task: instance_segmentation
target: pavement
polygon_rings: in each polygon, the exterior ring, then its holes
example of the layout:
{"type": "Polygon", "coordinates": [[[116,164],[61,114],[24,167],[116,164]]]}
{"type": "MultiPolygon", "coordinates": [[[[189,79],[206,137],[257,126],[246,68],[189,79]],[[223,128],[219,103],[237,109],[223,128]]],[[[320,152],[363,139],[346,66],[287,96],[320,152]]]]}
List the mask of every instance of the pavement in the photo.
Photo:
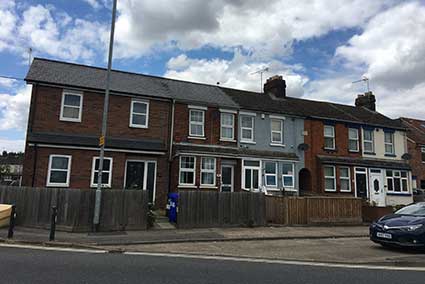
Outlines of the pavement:
{"type": "MultiPolygon", "coordinates": [[[[307,239],[337,238],[360,237],[368,237],[368,226],[362,226],[304,227],[280,227],[233,228],[217,228],[184,230],[182,229],[115,232],[85,233],[56,232],[55,243],[65,243],[77,245],[94,246],[123,246],[149,244],[163,244],[193,242],[209,242],[255,240],[307,239]]],[[[23,227],[16,227],[14,233],[13,242],[38,243],[48,243],[49,234],[49,230],[23,227]]],[[[10,241],[7,238],[7,227],[0,230],[0,241],[10,241]]]]}
{"type": "Polygon", "coordinates": [[[262,283],[266,284],[277,283],[316,283],[320,284],[345,283],[365,283],[384,284],[401,283],[405,284],[424,283],[424,270],[402,269],[383,267],[377,268],[345,266],[296,264],[292,263],[251,260],[247,259],[225,258],[187,257],[168,255],[151,255],[143,254],[139,255],[77,252],[71,251],[58,251],[39,249],[0,247],[0,272],[2,283],[100,283],[104,284],[113,283],[168,283],[172,284],[241,283],[253,284],[262,283]]]}

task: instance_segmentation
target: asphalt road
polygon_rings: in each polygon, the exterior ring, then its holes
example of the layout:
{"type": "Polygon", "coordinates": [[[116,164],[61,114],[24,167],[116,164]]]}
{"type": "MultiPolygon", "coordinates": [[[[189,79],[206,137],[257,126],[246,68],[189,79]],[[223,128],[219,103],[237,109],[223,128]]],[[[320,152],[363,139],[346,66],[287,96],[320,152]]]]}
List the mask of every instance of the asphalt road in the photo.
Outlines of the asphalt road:
{"type": "Polygon", "coordinates": [[[77,252],[51,251],[0,247],[0,283],[125,283],[257,283],[372,283],[376,284],[381,283],[424,283],[425,273],[412,271],[375,270],[351,268],[314,267],[310,266],[244,262],[246,261],[217,260],[156,256],[112,254],[97,254],[77,252]]]}

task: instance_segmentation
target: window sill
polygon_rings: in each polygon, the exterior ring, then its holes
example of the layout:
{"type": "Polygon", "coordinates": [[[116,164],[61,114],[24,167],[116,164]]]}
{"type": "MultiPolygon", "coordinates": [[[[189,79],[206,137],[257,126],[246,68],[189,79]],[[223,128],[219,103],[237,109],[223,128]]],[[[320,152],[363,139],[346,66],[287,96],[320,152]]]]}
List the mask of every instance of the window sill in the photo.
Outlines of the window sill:
{"type": "Polygon", "coordinates": [[[337,148],[326,148],[324,146],[323,150],[325,151],[332,152],[337,152],[337,148]]]}
{"type": "Polygon", "coordinates": [[[362,154],[367,155],[376,155],[376,153],[372,152],[365,152],[362,154]]]}
{"type": "MultiPolygon", "coordinates": [[[[109,186],[101,186],[101,189],[111,189],[111,186],[107,185],[109,186]]],[[[91,185],[91,188],[97,189],[97,185],[91,185]]]]}
{"type": "Polygon", "coordinates": [[[199,136],[188,136],[188,139],[193,139],[202,140],[206,140],[206,137],[202,136],[197,137],[199,136]]]}
{"type": "Polygon", "coordinates": [[[203,189],[218,189],[218,187],[217,186],[205,185],[200,185],[200,187],[198,188],[203,189]]]}
{"type": "Polygon", "coordinates": [[[336,191],[336,189],[325,189],[325,192],[331,192],[335,193],[336,191]]]}
{"type": "Polygon", "coordinates": [[[181,188],[197,188],[197,186],[195,185],[188,185],[180,184],[176,187],[181,188]]]}
{"type": "Polygon", "coordinates": [[[235,143],[238,142],[234,139],[230,139],[220,138],[220,141],[223,142],[231,142],[235,143]]]}
{"type": "Polygon", "coordinates": [[[249,144],[256,144],[256,142],[255,141],[241,140],[240,143],[249,144]]]}
{"type": "Polygon", "coordinates": [[[147,124],[146,126],[140,125],[129,125],[130,128],[147,129],[148,128],[147,124]]]}
{"type": "Polygon", "coordinates": [[[389,157],[397,157],[397,155],[393,154],[384,154],[384,156],[389,157]]]}
{"type": "Polygon", "coordinates": [[[403,193],[399,192],[401,193],[391,192],[387,192],[387,195],[392,196],[412,196],[412,194],[410,193],[403,193]]]}
{"type": "Polygon", "coordinates": [[[345,190],[340,190],[340,193],[352,193],[352,192],[350,189],[349,191],[345,190]]]}
{"type": "Polygon", "coordinates": [[[348,152],[353,153],[359,153],[359,150],[348,150],[348,152]]]}
{"type": "Polygon", "coordinates": [[[63,122],[70,122],[77,123],[81,123],[81,119],[77,119],[65,118],[60,118],[59,120],[63,122]]]}
{"type": "Polygon", "coordinates": [[[67,184],[47,184],[46,187],[55,187],[66,188],[70,186],[67,184]]]}
{"type": "Polygon", "coordinates": [[[285,144],[273,143],[268,144],[273,147],[286,147],[286,145],[285,144]]]}

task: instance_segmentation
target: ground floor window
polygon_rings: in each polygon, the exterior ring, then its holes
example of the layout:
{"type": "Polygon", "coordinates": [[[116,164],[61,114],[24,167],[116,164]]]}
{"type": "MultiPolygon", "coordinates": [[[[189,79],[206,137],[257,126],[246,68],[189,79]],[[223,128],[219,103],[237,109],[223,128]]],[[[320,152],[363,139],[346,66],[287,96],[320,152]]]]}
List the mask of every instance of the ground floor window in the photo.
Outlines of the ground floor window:
{"type": "Polygon", "coordinates": [[[340,188],[341,192],[351,192],[350,172],[350,168],[348,167],[341,167],[339,168],[340,180],[340,188]]]}
{"type": "MultiPolygon", "coordinates": [[[[102,181],[101,186],[110,188],[111,187],[112,177],[112,167],[113,159],[108,157],[105,157],[103,161],[102,177],[102,181]]],[[[91,187],[97,187],[98,181],[98,175],[100,162],[100,158],[98,157],[94,157],[93,160],[92,166],[91,183],[91,187]]]]}
{"type": "Polygon", "coordinates": [[[148,192],[150,202],[154,202],[155,198],[156,172],[156,161],[131,160],[127,160],[126,164],[125,183],[125,189],[140,190],[147,190],[148,192]]]}
{"type": "Polygon", "coordinates": [[[283,163],[282,166],[282,183],[284,188],[293,188],[295,187],[294,182],[294,164],[292,163],[283,163]]]}
{"type": "Polygon", "coordinates": [[[259,183],[260,174],[259,176],[260,170],[260,161],[252,160],[244,160],[243,163],[243,167],[242,174],[243,172],[242,185],[243,189],[248,190],[258,191],[260,182],[259,183]]]}
{"type": "Polygon", "coordinates": [[[69,185],[71,165],[71,156],[67,155],[49,155],[49,164],[48,173],[47,186],[51,186],[68,187],[69,185]]]}
{"type": "Polygon", "coordinates": [[[196,158],[192,156],[181,156],[180,159],[180,163],[179,184],[182,185],[195,185],[195,170],[196,158]]]}
{"type": "Polygon", "coordinates": [[[324,166],[324,170],[325,186],[325,191],[336,191],[336,184],[335,167],[333,166],[324,166]]]}
{"type": "Polygon", "coordinates": [[[215,158],[207,157],[202,157],[201,162],[201,186],[215,186],[216,182],[216,160],[215,158]]]}
{"type": "Polygon", "coordinates": [[[387,191],[391,193],[407,193],[409,192],[408,185],[408,172],[406,171],[390,170],[386,170],[387,187],[387,191]]]}
{"type": "Polygon", "coordinates": [[[272,187],[276,188],[277,186],[277,163],[275,162],[265,162],[265,183],[266,187],[272,187]]]}

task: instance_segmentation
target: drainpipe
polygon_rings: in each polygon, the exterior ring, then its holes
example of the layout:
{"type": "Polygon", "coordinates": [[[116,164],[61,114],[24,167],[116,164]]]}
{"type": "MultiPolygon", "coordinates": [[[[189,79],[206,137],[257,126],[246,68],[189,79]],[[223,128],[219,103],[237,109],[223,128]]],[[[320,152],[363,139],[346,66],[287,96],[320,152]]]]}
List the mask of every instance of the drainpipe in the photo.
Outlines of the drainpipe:
{"type": "Polygon", "coordinates": [[[34,157],[33,166],[31,187],[34,187],[35,181],[36,171],[37,167],[36,164],[37,166],[37,161],[38,153],[37,144],[34,144],[34,157]]]}
{"type": "Polygon", "coordinates": [[[168,173],[169,180],[168,181],[168,193],[170,193],[172,189],[171,187],[172,169],[172,164],[173,158],[174,158],[172,154],[173,148],[173,141],[174,129],[175,103],[175,99],[172,100],[171,115],[171,121],[169,146],[169,150],[168,165],[169,166],[168,173]]]}

